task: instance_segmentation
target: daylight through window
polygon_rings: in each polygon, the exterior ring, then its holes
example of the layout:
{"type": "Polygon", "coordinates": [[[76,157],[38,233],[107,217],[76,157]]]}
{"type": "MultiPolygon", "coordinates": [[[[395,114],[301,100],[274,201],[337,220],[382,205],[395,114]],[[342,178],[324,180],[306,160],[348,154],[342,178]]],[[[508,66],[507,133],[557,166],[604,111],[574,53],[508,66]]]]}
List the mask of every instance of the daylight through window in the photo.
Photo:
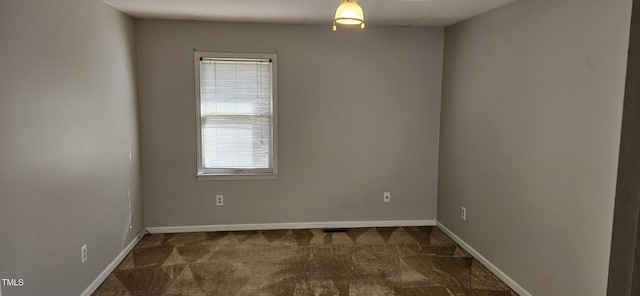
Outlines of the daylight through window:
{"type": "Polygon", "coordinates": [[[196,53],[196,63],[198,111],[198,176],[255,177],[274,177],[277,172],[275,149],[276,145],[275,140],[275,104],[276,100],[275,91],[275,55],[241,54],[196,53]]]}

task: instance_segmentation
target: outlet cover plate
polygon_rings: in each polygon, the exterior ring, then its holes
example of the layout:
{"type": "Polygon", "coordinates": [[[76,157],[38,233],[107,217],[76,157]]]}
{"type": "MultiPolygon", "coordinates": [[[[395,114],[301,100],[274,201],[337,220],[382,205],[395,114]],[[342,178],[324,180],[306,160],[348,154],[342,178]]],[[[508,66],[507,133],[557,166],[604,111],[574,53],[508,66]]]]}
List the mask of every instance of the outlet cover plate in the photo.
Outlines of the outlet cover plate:
{"type": "Polygon", "coordinates": [[[81,247],[81,262],[84,263],[85,263],[88,258],[87,247],[87,245],[86,244],[81,247]]]}
{"type": "Polygon", "coordinates": [[[223,195],[216,195],[216,206],[223,206],[223,195]]]}

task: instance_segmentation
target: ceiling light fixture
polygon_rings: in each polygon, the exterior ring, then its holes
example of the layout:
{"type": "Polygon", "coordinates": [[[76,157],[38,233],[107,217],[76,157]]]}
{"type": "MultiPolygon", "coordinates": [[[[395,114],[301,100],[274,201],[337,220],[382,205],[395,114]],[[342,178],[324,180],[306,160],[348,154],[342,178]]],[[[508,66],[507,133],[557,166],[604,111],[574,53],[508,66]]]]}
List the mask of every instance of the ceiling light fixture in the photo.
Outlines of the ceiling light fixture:
{"type": "Polygon", "coordinates": [[[336,11],[333,25],[332,30],[336,32],[337,28],[336,23],[343,25],[360,25],[361,29],[365,27],[364,18],[362,9],[358,3],[358,0],[342,0],[336,11]]]}

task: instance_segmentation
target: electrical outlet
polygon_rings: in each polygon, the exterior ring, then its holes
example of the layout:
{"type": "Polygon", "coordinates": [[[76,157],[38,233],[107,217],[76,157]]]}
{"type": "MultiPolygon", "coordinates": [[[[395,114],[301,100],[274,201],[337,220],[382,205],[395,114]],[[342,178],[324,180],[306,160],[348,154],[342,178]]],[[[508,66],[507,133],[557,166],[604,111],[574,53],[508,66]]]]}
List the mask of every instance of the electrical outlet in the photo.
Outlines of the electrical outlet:
{"type": "Polygon", "coordinates": [[[129,215],[129,229],[132,229],[132,214],[131,197],[131,192],[129,189],[128,195],[129,201],[128,199],[129,215]]]}
{"type": "Polygon", "coordinates": [[[223,206],[223,195],[216,195],[216,206],[223,206]]]}
{"type": "Polygon", "coordinates": [[[87,245],[86,244],[81,247],[81,262],[84,263],[85,263],[88,258],[87,247],[87,245]]]}
{"type": "Polygon", "coordinates": [[[390,192],[384,192],[383,197],[383,202],[390,202],[391,194],[390,192]]]}
{"type": "Polygon", "coordinates": [[[461,218],[464,220],[466,220],[466,209],[467,208],[463,207],[461,209],[461,218]]]}

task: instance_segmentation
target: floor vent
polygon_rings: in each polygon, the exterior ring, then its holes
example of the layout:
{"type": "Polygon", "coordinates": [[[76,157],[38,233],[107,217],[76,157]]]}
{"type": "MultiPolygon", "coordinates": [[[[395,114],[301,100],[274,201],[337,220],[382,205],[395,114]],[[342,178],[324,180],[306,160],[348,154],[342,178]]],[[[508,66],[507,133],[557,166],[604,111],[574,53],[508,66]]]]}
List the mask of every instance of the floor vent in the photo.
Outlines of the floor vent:
{"type": "Polygon", "coordinates": [[[347,228],[326,228],[322,230],[326,233],[343,233],[347,232],[347,228]]]}

